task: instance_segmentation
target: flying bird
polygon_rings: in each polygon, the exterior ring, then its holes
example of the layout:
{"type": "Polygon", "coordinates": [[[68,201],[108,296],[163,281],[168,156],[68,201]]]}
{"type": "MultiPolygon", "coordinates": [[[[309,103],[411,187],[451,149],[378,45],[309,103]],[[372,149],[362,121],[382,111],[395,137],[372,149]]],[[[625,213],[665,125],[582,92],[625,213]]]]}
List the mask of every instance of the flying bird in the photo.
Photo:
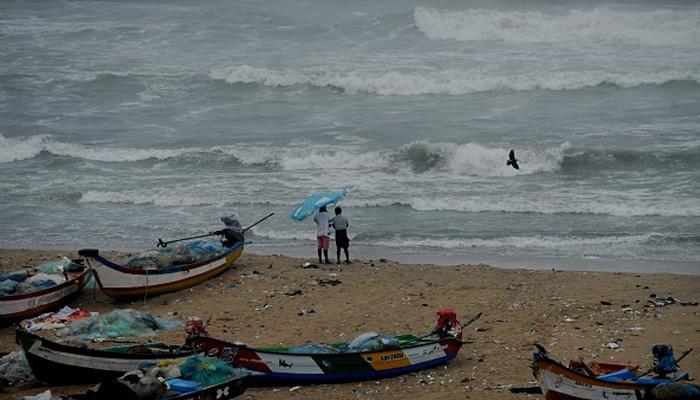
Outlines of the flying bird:
{"type": "Polygon", "coordinates": [[[519,166],[515,157],[513,148],[511,149],[509,153],[509,158],[507,161],[506,165],[512,165],[514,169],[519,169],[519,166]]]}

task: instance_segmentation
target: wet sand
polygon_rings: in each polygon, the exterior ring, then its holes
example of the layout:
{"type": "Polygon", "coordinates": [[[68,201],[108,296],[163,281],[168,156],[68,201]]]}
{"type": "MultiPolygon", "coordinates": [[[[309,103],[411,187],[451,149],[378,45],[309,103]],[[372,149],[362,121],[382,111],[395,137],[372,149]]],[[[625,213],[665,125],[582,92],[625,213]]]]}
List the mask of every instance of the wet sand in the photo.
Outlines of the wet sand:
{"type": "MultiPolygon", "coordinates": [[[[118,308],[145,310],[163,316],[174,313],[177,318],[196,316],[209,321],[208,330],[212,335],[257,346],[347,341],[364,332],[427,334],[435,324],[435,312],[444,307],[454,307],[463,322],[481,311],[483,316],[465,329],[465,337],[475,342],[464,345],[457,359],[445,366],[378,381],[300,387],[252,388],[239,398],[248,399],[510,399],[543,398],[539,395],[511,394],[508,388],[534,385],[530,364],[535,342],[545,346],[557,360],[594,359],[601,361],[633,361],[644,370],[651,366],[651,345],[664,343],[672,345],[677,355],[700,344],[700,306],[673,304],[657,308],[649,302],[653,294],[658,298],[673,297],[682,301],[700,301],[700,276],[688,275],[505,269],[481,265],[440,266],[424,264],[401,264],[388,260],[357,260],[348,265],[322,265],[317,269],[302,269],[302,264],[316,260],[286,257],[245,254],[232,269],[199,286],[143,301],[116,303],[95,290],[89,290],[69,305],[92,311],[106,312],[118,308]],[[338,279],[341,284],[322,286],[318,284],[318,279],[338,279]],[[303,295],[286,295],[300,289],[303,295]],[[620,346],[615,349],[607,348],[613,342],[620,346]]],[[[59,256],[77,257],[74,251],[0,250],[0,269],[7,271],[59,256]]],[[[2,327],[0,331],[0,352],[17,350],[12,327],[2,327]]],[[[683,369],[700,375],[700,351],[700,347],[681,362],[683,369]]],[[[11,389],[0,397],[10,399],[46,390],[41,386],[25,386],[11,389]]],[[[159,339],[181,343],[185,335],[179,331],[160,335],[159,339]]],[[[78,392],[82,387],[59,388],[54,393],[78,392]]],[[[127,253],[112,253],[116,257],[126,257],[127,253]]]]}

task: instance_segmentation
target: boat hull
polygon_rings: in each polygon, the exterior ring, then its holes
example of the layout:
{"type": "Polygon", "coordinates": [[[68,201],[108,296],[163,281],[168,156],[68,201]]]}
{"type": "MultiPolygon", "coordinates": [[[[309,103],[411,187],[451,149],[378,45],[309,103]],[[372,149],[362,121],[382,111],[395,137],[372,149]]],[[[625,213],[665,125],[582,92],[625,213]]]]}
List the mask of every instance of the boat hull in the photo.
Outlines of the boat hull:
{"type": "Polygon", "coordinates": [[[57,308],[67,303],[80,294],[92,276],[92,271],[86,268],[85,270],[61,284],[53,287],[38,291],[14,296],[7,296],[0,298],[0,320],[5,321],[14,321],[29,318],[57,308]]]}
{"type": "Polygon", "coordinates": [[[207,261],[155,271],[129,269],[108,260],[98,254],[86,257],[90,262],[101,290],[106,295],[115,299],[127,299],[137,297],[152,296],[176,291],[199,284],[208,280],[230,268],[233,264],[242,254],[244,246],[243,242],[239,242],[223,254],[207,261]]]}
{"type": "Polygon", "coordinates": [[[539,352],[534,354],[533,367],[536,377],[546,400],[643,400],[647,393],[659,384],[675,382],[687,378],[687,373],[678,373],[675,378],[639,378],[635,381],[607,381],[594,376],[585,375],[566,367],[539,352]]]}
{"type": "Polygon", "coordinates": [[[181,351],[176,353],[162,354],[140,354],[120,353],[103,350],[81,348],[54,342],[18,328],[16,334],[17,341],[21,344],[30,367],[33,373],[38,380],[54,385],[61,385],[91,383],[96,383],[104,380],[116,378],[146,362],[159,362],[165,360],[171,360],[182,361],[196,352],[192,351],[181,351]]]}
{"type": "Polygon", "coordinates": [[[455,358],[462,344],[459,340],[452,338],[426,342],[412,346],[387,350],[356,353],[310,354],[294,354],[261,350],[208,337],[193,338],[193,344],[207,355],[216,357],[235,366],[247,369],[253,374],[252,381],[255,385],[278,384],[300,384],[337,383],[385,378],[403,374],[443,364],[455,358]]]}

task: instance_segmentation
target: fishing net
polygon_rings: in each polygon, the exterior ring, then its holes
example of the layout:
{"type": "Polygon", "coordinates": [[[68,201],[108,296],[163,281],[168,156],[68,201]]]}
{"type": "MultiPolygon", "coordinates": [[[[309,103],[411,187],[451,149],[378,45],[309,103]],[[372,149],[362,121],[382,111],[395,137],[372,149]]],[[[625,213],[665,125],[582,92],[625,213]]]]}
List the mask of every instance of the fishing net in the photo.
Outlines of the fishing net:
{"type": "Polygon", "coordinates": [[[324,344],[305,344],[301,345],[295,346],[288,350],[288,353],[295,354],[331,354],[338,353],[341,351],[334,347],[324,344]]]}
{"type": "Polygon", "coordinates": [[[183,379],[195,381],[200,383],[205,386],[209,386],[223,382],[237,373],[235,369],[218,358],[203,356],[194,356],[187,359],[180,368],[181,375],[183,379]]]}
{"type": "Polygon", "coordinates": [[[99,338],[132,337],[145,336],[153,336],[157,330],[164,330],[173,329],[182,326],[181,321],[163,319],[146,312],[142,312],[129,309],[116,310],[107,314],[95,316],[77,321],[69,325],[64,329],[56,333],[59,336],[68,336],[80,340],[99,338]]]}
{"type": "Polygon", "coordinates": [[[18,351],[14,351],[0,358],[0,387],[4,387],[19,384],[17,383],[33,382],[36,380],[33,375],[24,353],[24,352],[20,350],[18,351]]]}
{"type": "Polygon", "coordinates": [[[173,245],[169,247],[149,250],[129,260],[126,264],[129,268],[141,270],[152,269],[164,269],[174,265],[183,265],[190,264],[207,260],[216,256],[223,252],[223,247],[220,241],[216,240],[192,240],[187,242],[173,245]]]}

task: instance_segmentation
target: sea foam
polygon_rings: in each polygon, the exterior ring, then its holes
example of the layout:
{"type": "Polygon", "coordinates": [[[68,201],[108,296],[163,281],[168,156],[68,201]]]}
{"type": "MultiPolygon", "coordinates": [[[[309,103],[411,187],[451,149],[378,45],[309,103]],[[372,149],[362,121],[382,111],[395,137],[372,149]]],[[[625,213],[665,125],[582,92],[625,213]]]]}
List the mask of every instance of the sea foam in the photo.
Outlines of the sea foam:
{"type": "Polygon", "coordinates": [[[417,7],[414,11],[414,18],[417,26],[428,38],[464,41],[476,41],[491,40],[515,43],[556,43],[569,45],[602,43],[611,44],[621,43],[654,46],[682,46],[696,48],[700,45],[700,9],[689,10],[673,9],[647,11],[636,9],[626,9],[600,6],[591,9],[571,10],[558,14],[549,14],[533,11],[503,11],[480,9],[474,9],[457,11],[422,7],[417,7]]]}

